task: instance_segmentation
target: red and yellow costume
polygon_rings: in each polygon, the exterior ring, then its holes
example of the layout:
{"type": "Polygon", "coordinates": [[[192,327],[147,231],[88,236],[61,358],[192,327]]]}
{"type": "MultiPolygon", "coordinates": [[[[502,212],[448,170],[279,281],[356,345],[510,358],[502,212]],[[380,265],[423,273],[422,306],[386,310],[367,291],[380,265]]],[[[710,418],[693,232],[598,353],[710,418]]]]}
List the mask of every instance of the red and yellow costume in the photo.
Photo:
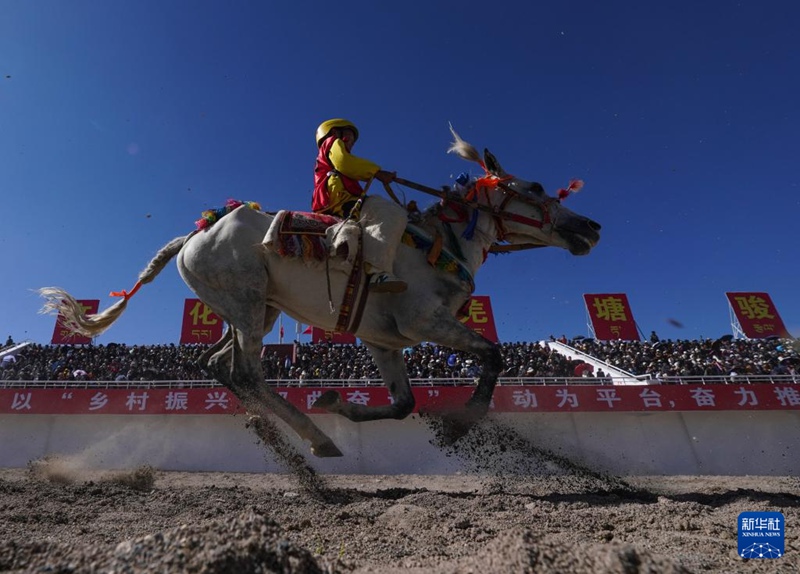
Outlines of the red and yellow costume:
{"type": "MultiPolygon", "coordinates": [[[[348,120],[338,118],[324,121],[316,130],[316,142],[319,150],[315,167],[315,184],[312,202],[312,211],[346,218],[365,194],[359,181],[368,181],[377,176],[380,181],[386,183],[394,179],[394,174],[384,173],[376,163],[352,155],[349,151],[358,138],[358,129],[348,120]]],[[[380,293],[400,293],[406,291],[408,284],[392,274],[395,256],[407,223],[407,215],[405,209],[375,195],[363,204],[358,215],[364,249],[363,254],[369,276],[369,291],[380,293]]]]}
{"type": "Polygon", "coordinates": [[[330,133],[336,128],[348,128],[353,130],[357,136],[357,129],[349,121],[336,119],[324,123],[318,128],[317,139],[319,151],[316,161],[314,179],[314,190],[311,210],[341,217],[347,216],[352,203],[364,196],[364,191],[359,182],[370,180],[381,168],[376,164],[368,160],[354,156],[347,149],[346,144],[334,133],[330,133]]]}

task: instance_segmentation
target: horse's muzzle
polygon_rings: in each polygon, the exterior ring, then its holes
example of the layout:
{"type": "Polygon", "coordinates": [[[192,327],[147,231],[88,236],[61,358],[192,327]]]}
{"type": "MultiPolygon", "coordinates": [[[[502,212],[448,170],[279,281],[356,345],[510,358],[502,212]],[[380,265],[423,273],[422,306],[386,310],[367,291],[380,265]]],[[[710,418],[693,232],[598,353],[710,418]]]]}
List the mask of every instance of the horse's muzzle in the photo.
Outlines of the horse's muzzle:
{"type": "Polygon", "coordinates": [[[567,227],[559,229],[561,235],[567,243],[568,249],[572,255],[587,255],[595,245],[599,242],[601,225],[595,221],[585,218],[577,225],[572,228],[567,227]]]}

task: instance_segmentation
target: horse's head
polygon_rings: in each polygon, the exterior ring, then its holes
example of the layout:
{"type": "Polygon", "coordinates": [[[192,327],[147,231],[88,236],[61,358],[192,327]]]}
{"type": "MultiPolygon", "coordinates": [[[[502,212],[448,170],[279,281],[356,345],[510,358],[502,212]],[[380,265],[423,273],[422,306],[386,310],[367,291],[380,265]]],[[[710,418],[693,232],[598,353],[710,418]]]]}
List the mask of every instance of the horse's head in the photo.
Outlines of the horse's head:
{"type": "MultiPolygon", "coordinates": [[[[507,243],[518,248],[552,246],[565,248],[575,255],[585,255],[597,244],[601,227],[597,222],[578,214],[563,206],[560,199],[548,195],[539,183],[527,181],[508,174],[492,153],[485,149],[482,160],[476,149],[460,138],[451,128],[455,140],[450,150],[465,159],[478,162],[484,169],[487,175],[476,180],[463,196],[465,200],[482,211],[490,213],[497,228],[497,241],[507,243]]],[[[503,246],[497,246],[494,251],[504,251],[503,246]]]]}
{"type": "Polygon", "coordinates": [[[559,199],[548,195],[539,183],[527,181],[508,174],[489,150],[485,150],[483,163],[488,174],[475,183],[474,194],[478,201],[491,208],[498,230],[498,240],[507,242],[513,245],[550,246],[564,247],[574,255],[585,255],[597,244],[601,227],[597,222],[576,213],[565,207],[559,199]]]}

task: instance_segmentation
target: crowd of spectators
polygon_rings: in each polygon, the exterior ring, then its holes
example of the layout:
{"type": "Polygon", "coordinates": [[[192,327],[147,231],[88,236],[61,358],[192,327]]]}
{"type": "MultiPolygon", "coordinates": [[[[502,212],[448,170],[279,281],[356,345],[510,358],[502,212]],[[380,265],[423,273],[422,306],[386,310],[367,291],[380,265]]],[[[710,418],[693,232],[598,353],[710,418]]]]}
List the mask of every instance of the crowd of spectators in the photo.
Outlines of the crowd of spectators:
{"type": "MultiPolygon", "coordinates": [[[[648,342],[598,341],[591,339],[575,339],[567,343],[576,349],[629,373],[662,378],[721,375],[728,377],[739,375],[796,375],[800,369],[800,353],[794,340],[735,340],[731,339],[660,341],[656,339],[648,342]]],[[[0,381],[173,381],[206,380],[211,377],[199,367],[197,360],[207,345],[129,345],[111,343],[106,345],[72,346],[30,344],[4,357],[0,363],[0,381]]],[[[298,344],[294,356],[272,350],[263,354],[262,362],[266,380],[378,380],[380,375],[367,349],[363,345],[298,344]]],[[[504,370],[500,377],[525,379],[574,377],[581,360],[570,360],[552,349],[546,342],[501,343],[504,370]]],[[[472,379],[480,375],[477,357],[433,344],[422,344],[402,351],[410,379],[472,379]]],[[[595,376],[605,376],[599,369],[595,376]]]]}
{"type": "Polygon", "coordinates": [[[678,377],[717,376],[734,377],[738,375],[796,375],[800,367],[800,350],[795,340],[774,338],[753,340],[725,338],[713,340],[661,340],[653,333],[650,341],[600,341],[592,339],[573,340],[570,345],[578,350],[635,375],[647,375],[659,379],[678,377]]]}
{"type": "MultiPolygon", "coordinates": [[[[356,345],[299,344],[296,363],[289,365],[275,358],[265,363],[266,378],[310,380],[329,379],[341,380],[358,379],[380,379],[380,374],[365,346],[356,345]]],[[[474,356],[444,347],[430,344],[423,344],[403,351],[409,379],[466,379],[478,377],[480,373],[478,362],[474,356]]],[[[574,363],[545,345],[538,343],[523,342],[519,343],[503,343],[501,347],[504,369],[500,376],[509,377],[573,377],[574,363]]]]}
{"type": "MultiPolygon", "coordinates": [[[[210,378],[197,364],[197,360],[207,345],[132,345],[116,344],[81,346],[66,346],[30,344],[2,361],[1,380],[44,381],[137,381],[202,380],[210,378]]],[[[376,380],[382,378],[366,347],[361,345],[297,344],[295,358],[273,351],[263,353],[262,362],[266,380],[376,380]]],[[[424,344],[402,351],[410,379],[461,379],[479,377],[479,366],[474,356],[432,344],[424,344]]],[[[573,377],[574,362],[538,343],[503,343],[501,347],[505,369],[501,376],[516,377],[573,377]]]]}
{"type": "Polygon", "coordinates": [[[196,380],[207,379],[197,364],[197,360],[206,346],[190,345],[128,345],[111,343],[107,345],[94,345],[82,346],[29,344],[14,354],[3,357],[1,379],[6,380],[43,381],[72,381],[91,380],[116,381],[196,380]]]}

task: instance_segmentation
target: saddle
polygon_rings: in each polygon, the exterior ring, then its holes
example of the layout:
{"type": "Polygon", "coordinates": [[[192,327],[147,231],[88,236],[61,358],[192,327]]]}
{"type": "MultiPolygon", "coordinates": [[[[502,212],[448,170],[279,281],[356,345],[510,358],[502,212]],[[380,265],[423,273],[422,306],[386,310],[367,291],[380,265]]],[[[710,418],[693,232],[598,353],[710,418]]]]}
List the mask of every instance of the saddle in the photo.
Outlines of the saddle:
{"type": "MultiPolygon", "coordinates": [[[[357,223],[332,216],[314,213],[291,211],[279,211],[263,242],[270,249],[285,257],[301,258],[307,263],[325,261],[326,255],[345,269],[350,269],[358,255],[362,230],[357,223]]],[[[408,221],[400,237],[401,243],[424,252],[430,266],[455,275],[474,289],[474,278],[464,263],[462,255],[442,247],[442,236],[434,236],[408,221]]],[[[370,241],[369,232],[372,231],[368,228],[364,231],[367,236],[366,241],[370,241]]]]}
{"type": "Polygon", "coordinates": [[[281,210],[276,215],[263,241],[266,246],[283,257],[300,258],[308,263],[325,261],[328,254],[328,242],[326,238],[329,228],[341,222],[339,218],[329,215],[305,212],[281,210]]]}
{"type": "MultiPolygon", "coordinates": [[[[324,261],[327,268],[333,267],[347,272],[348,279],[339,308],[339,313],[335,331],[352,333],[358,328],[368,293],[366,286],[367,280],[363,255],[363,238],[360,226],[354,222],[345,221],[333,216],[313,213],[282,210],[277,213],[262,243],[283,257],[300,258],[308,265],[316,265],[324,261]]],[[[333,312],[333,301],[330,308],[333,312]]]]}

